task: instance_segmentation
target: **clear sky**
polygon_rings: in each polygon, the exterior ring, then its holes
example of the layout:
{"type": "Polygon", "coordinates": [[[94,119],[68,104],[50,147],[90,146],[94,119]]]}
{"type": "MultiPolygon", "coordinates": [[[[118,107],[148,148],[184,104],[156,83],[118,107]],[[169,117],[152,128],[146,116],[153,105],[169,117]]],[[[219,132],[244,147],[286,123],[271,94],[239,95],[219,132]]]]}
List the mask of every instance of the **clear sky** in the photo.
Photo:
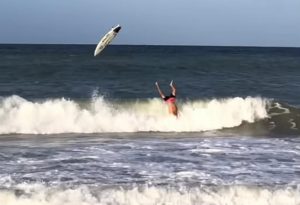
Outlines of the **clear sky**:
{"type": "Polygon", "coordinates": [[[120,44],[165,45],[215,45],[238,46],[285,46],[300,47],[300,0],[0,0],[0,43],[55,43],[94,44],[113,26],[119,24],[123,27],[113,44],[120,44]]]}

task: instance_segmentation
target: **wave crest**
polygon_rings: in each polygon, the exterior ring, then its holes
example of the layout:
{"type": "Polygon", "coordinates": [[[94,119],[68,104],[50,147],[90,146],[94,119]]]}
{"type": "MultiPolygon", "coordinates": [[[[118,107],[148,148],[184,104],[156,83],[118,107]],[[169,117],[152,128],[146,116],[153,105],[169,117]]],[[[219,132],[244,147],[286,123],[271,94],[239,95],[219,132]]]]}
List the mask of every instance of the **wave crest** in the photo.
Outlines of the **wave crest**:
{"type": "Polygon", "coordinates": [[[79,133],[127,132],[146,132],[150,131],[169,132],[191,132],[204,131],[235,127],[241,125],[243,121],[251,123],[264,118],[268,117],[267,108],[268,100],[258,97],[251,97],[243,98],[239,97],[223,99],[203,100],[199,100],[180,102],[178,104],[180,110],[178,118],[172,116],[167,113],[166,105],[158,98],[141,101],[114,102],[106,100],[102,97],[93,97],[91,101],[83,103],[68,99],[50,99],[42,101],[29,101],[18,96],[11,96],[9,97],[0,99],[0,134],[14,133],[35,134],[79,133]]]}

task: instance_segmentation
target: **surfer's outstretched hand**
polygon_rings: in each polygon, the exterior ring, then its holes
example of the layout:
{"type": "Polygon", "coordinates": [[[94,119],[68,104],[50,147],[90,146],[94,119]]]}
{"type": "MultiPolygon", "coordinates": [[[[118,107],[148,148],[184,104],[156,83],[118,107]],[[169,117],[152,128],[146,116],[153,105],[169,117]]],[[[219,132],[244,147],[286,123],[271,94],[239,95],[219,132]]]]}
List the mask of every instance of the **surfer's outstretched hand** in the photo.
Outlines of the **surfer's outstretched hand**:
{"type": "Polygon", "coordinates": [[[158,82],[156,80],[155,85],[158,86],[158,82]]]}
{"type": "Polygon", "coordinates": [[[173,80],[171,80],[170,85],[172,88],[173,86],[173,80]]]}

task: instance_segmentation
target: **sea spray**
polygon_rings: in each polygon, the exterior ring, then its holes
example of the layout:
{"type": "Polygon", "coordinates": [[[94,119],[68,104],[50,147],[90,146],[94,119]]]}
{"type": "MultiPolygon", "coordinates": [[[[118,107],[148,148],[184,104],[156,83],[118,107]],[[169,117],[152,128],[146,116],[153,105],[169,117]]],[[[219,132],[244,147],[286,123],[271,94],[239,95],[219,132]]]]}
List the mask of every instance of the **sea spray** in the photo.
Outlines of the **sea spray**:
{"type": "Polygon", "coordinates": [[[300,203],[299,190],[289,187],[274,189],[259,187],[233,186],[215,188],[203,187],[188,188],[184,187],[179,188],[147,186],[143,187],[121,188],[123,187],[107,188],[82,186],[74,188],[60,189],[62,188],[49,188],[42,185],[28,185],[22,184],[17,191],[7,190],[0,190],[0,204],[11,205],[97,205],[107,205],[111,204],[122,205],[154,205],[152,204],[161,205],[169,204],[176,205],[194,205],[198,204],[207,205],[233,205],[237,204],[242,205],[258,204],[263,205],[297,205],[300,203]]]}
{"type": "Polygon", "coordinates": [[[58,99],[49,99],[41,101],[30,101],[18,96],[11,96],[6,98],[2,98],[0,104],[0,134],[13,133],[38,134],[77,133],[130,132],[146,132],[150,131],[167,132],[192,132],[213,130],[225,128],[230,128],[238,126],[245,121],[251,123],[264,118],[268,117],[267,108],[268,100],[258,97],[251,97],[243,98],[239,97],[222,99],[202,100],[185,101],[178,104],[180,110],[178,118],[168,114],[166,105],[158,98],[153,99],[119,102],[106,100],[102,96],[94,97],[89,101],[84,103],[62,98],[58,99]]]}

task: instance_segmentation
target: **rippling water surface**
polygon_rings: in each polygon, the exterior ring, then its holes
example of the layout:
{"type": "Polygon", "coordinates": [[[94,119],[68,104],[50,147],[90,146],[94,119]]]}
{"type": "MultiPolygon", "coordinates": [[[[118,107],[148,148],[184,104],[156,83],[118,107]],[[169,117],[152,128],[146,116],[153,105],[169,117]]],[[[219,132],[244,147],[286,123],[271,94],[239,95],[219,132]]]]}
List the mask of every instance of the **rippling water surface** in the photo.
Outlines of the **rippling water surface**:
{"type": "Polygon", "coordinates": [[[249,205],[247,204],[300,205],[300,114],[298,92],[300,85],[300,50],[296,48],[193,47],[175,46],[110,46],[98,58],[92,57],[94,46],[82,45],[0,45],[0,205],[36,205],[155,204],[200,204],[205,205],[230,204],[249,205]],[[168,115],[166,106],[158,97],[154,82],[159,81],[164,92],[168,94],[171,79],[176,83],[179,114],[178,119],[168,115]]]}

